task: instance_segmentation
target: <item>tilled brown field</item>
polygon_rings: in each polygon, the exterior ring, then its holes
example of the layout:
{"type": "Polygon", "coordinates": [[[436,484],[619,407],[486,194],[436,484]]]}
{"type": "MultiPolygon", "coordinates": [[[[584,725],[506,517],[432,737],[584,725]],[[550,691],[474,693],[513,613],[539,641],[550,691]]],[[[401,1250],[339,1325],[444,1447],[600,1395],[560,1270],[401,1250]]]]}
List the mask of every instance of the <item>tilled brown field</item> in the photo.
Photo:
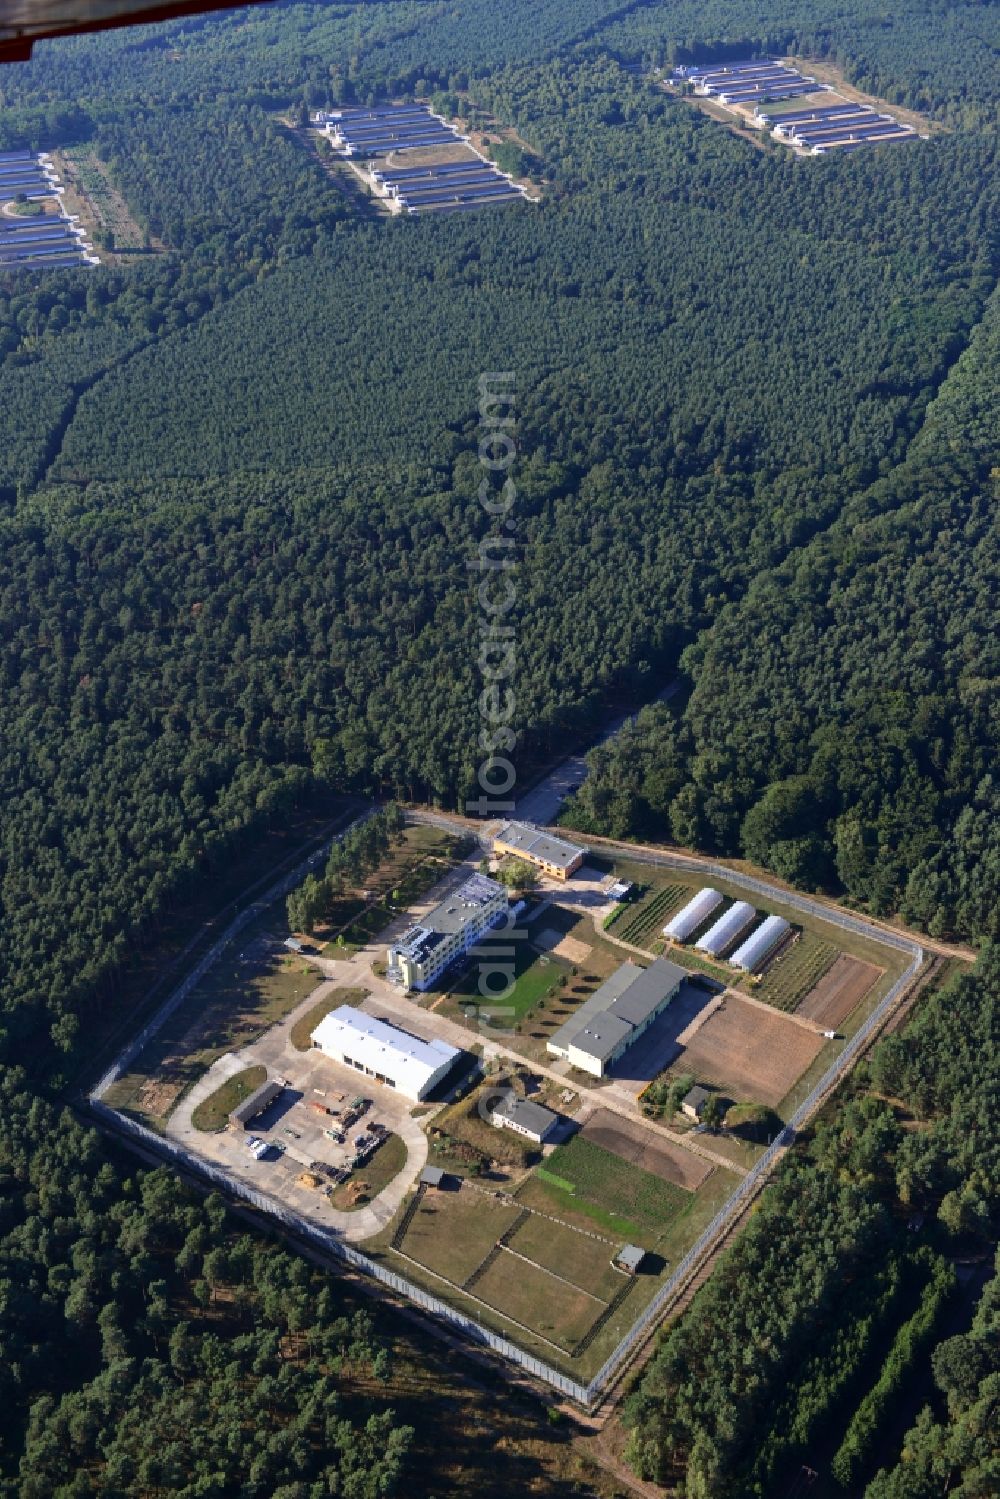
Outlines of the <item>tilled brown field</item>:
{"type": "Polygon", "coordinates": [[[598,1110],[585,1124],[581,1132],[585,1139],[664,1180],[687,1190],[696,1191],[713,1169],[711,1164],[681,1147],[653,1135],[639,1125],[633,1125],[605,1110],[598,1110]]]}
{"type": "Polygon", "coordinates": [[[730,992],[721,1007],[701,1026],[675,1061],[673,1071],[694,1073],[702,1082],[713,1083],[739,1101],[753,1101],[776,1107],[817,1055],[824,1044],[823,1038],[779,1013],[746,1003],[730,992]]]}
{"type": "Polygon", "coordinates": [[[836,1028],[849,1016],[883,973],[883,969],[847,955],[841,955],[797,1007],[795,1013],[829,1028],[836,1028]]]}

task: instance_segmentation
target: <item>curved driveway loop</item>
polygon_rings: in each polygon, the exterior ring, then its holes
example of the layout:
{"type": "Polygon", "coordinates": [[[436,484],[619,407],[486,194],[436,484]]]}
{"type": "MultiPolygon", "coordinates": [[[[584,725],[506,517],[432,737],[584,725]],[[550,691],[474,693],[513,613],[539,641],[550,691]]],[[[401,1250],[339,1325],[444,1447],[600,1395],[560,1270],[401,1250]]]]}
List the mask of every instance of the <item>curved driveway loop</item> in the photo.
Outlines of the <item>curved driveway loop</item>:
{"type": "Polygon", "coordinates": [[[360,1242],[375,1235],[390,1221],[427,1161],[428,1143],[420,1122],[410,1117],[411,1101],[382,1088],[365,1087],[369,1081],[314,1051],[299,1052],[291,1045],[290,1034],[295,1021],[337,987],[332,979],[316,987],[292,1014],[238,1054],[228,1053],[219,1058],[181,1101],[166,1123],[166,1136],[193,1155],[203,1157],[311,1221],[336,1230],[349,1242],[360,1242]],[[288,1154],[257,1162],[247,1149],[248,1132],[229,1130],[216,1134],[196,1130],[190,1120],[194,1109],[232,1075],[257,1064],[265,1066],[270,1078],[286,1078],[290,1085],[287,1096],[262,1118],[259,1135],[301,1155],[323,1160],[351,1153],[337,1150],[322,1134],[335,1121],[309,1108],[310,1103],[342,1093],[352,1096],[361,1090],[373,1099],[374,1106],[350,1133],[359,1134],[368,1119],[378,1119],[402,1138],[408,1151],[404,1168],[372,1203],[351,1211],[335,1210],[319,1192],[298,1185],[295,1178],[307,1165],[288,1154]],[[287,1136],[293,1128],[298,1138],[287,1136]]]}

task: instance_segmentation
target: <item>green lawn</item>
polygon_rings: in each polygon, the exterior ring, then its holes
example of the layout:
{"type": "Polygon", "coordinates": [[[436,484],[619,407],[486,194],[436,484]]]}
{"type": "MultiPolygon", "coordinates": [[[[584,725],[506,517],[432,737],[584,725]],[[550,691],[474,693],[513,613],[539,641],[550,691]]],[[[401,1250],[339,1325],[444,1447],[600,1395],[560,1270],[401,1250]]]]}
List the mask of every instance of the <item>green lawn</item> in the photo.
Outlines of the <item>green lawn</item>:
{"type": "Polygon", "coordinates": [[[563,1209],[581,1211],[617,1235],[636,1228],[646,1236],[660,1234],[668,1223],[689,1204],[690,1194],[578,1135],[555,1151],[537,1174],[547,1192],[558,1198],[563,1209]],[[561,1180],[572,1185],[572,1193],[557,1183],[561,1180]]]}
{"type": "Polygon", "coordinates": [[[494,1000],[482,998],[478,991],[479,966],[473,961],[464,971],[451,990],[452,999],[460,1006],[470,999],[489,1013],[491,1024],[503,1029],[512,1029],[527,1017],[541,1001],[560,987],[562,979],[570,975],[570,966],[552,955],[541,954],[527,942],[514,943],[514,983],[510,993],[494,1000]]]}
{"type": "Polygon", "coordinates": [[[613,1268],[611,1261],[618,1248],[617,1239],[613,1247],[601,1240],[533,1213],[518,1229],[510,1241],[511,1249],[607,1302],[620,1287],[620,1273],[613,1268]]]}
{"type": "Polygon", "coordinates": [[[192,1111],[192,1125],[202,1132],[220,1132],[225,1129],[231,1112],[246,1098],[266,1081],[267,1071],[263,1065],[254,1065],[239,1072],[228,1079],[205,1100],[192,1111]]]}
{"type": "Polygon", "coordinates": [[[402,1247],[404,1253],[457,1285],[461,1285],[491,1251],[500,1237],[517,1220],[518,1208],[494,1202],[482,1194],[464,1187],[460,1192],[427,1193],[409,1225],[402,1247]]]}
{"type": "Polygon", "coordinates": [[[495,1310],[534,1330],[569,1353],[589,1330],[604,1308],[604,1303],[583,1291],[564,1284],[560,1279],[509,1254],[501,1253],[475,1284],[473,1294],[495,1310]]]}

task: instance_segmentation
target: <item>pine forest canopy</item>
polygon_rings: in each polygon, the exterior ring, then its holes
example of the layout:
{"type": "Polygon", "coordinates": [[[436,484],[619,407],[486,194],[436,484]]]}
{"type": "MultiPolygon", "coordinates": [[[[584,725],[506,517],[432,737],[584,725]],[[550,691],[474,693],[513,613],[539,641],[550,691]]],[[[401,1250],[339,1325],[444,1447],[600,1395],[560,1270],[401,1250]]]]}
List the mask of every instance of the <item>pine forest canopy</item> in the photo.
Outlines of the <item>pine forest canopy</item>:
{"type": "MultiPolygon", "coordinates": [[[[290,813],[333,791],[461,806],[478,765],[477,605],[466,565],[488,522],[477,502],[477,378],[484,368],[517,372],[517,733],[536,764],[593,735],[610,702],[642,704],[679,672],[681,707],[647,709],[626,735],[600,750],[568,816],[584,831],[679,842],[760,862],[784,878],[976,943],[1000,937],[996,577],[1000,307],[997,277],[997,7],[923,0],[900,18],[855,0],[821,23],[803,0],[747,0],[735,35],[731,6],[687,0],[278,4],[40,47],[31,63],[0,69],[0,149],[76,147],[101,162],[152,249],[80,273],[0,275],[0,1035],[12,1102],[0,1115],[2,1279],[24,1288],[0,1312],[10,1437],[0,1455],[0,1493],[80,1493],[197,1492],[233,1403],[227,1361],[260,1384],[269,1422],[255,1493],[412,1492],[414,1436],[373,1372],[383,1345],[355,1332],[335,1285],[313,1348],[270,1302],[230,1301],[230,1287],[259,1282],[264,1250],[156,1175],[135,1174],[57,1107],[98,1036],[123,1023],[122,973],[178,910],[210,902],[213,881],[290,813]],[[292,125],[329,103],[439,94],[517,134],[543,183],[540,204],[396,223],[360,214],[292,125]],[[944,128],[914,145],[809,162],[755,145],[639,79],[641,67],[750,49],[827,58],[859,86],[928,113],[944,128]],[[168,1409],[208,1411],[193,1451],[150,1452],[139,1416],[168,1409]],[[365,1399],[354,1402],[339,1371],[364,1366],[365,1399]],[[369,1479],[351,1468],[353,1450],[375,1453],[369,1479]],[[118,1365],[142,1394],[121,1404],[118,1365]],[[78,1228],[92,1248],[81,1263],[69,1246],[78,1228]]],[[[785,1458],[682,1395],[667,1356],[635,1405],[633,1460],[649,1474],[673,1472],[668,1445],[721,1496],[712,1462],[758,1481],[785,1458]]],[[[989,1191],[942,1125],[930,1209],[957,1193],[940,1232],[989,1241],[989,1191]]],[[[857,1300],[856,1322],[916,1310],[937,1272],[895,1242],[883,1279],[857,1300]]],[[[946,1450],[981,1396],[944,1384],[920,1450],[946,1450]]],[[[796,1162],[833,1234],[856,1201],[816,1157],[796,1162]]],[[[903,1189],[884,1181],[857,1221],[857,1261],[880,1248],[903,1189]]],[[[783,1359],[809,1338],[803,1262],[796,1246],[783,1359]]],[[[935,1120],[953,1107],[946,1049],[935,1040],[923,1065],[935,1120]]],[[[970,1037],[996,978],[988,954],[960,997],[970,1037]]],[[[876,1499],[910,1499],[887,1465],[876,1499]]],[[[819,1280],[836,1301],[838,1263],[823,1261],[819,1280]]],[[[909,1135],[892,1157],[915,1173],[909,1135]]],[[[273,1253],[279,1280],[302,1267],[273,1253]]]]}

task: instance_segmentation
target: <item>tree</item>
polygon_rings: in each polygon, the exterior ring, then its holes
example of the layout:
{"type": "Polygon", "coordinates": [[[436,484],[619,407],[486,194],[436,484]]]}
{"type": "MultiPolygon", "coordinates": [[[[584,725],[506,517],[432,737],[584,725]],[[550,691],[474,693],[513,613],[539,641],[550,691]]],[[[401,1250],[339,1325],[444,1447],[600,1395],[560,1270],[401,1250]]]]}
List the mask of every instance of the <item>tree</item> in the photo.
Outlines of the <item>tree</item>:
{"type": "Polygon", "coordinates": [[[700,1121],[713,1133],[722,1126],[726,1113],[727,1106],[721,1095],[717,1093],[710,1093],[703,1103],[700,1115],[700,1121]]]}

